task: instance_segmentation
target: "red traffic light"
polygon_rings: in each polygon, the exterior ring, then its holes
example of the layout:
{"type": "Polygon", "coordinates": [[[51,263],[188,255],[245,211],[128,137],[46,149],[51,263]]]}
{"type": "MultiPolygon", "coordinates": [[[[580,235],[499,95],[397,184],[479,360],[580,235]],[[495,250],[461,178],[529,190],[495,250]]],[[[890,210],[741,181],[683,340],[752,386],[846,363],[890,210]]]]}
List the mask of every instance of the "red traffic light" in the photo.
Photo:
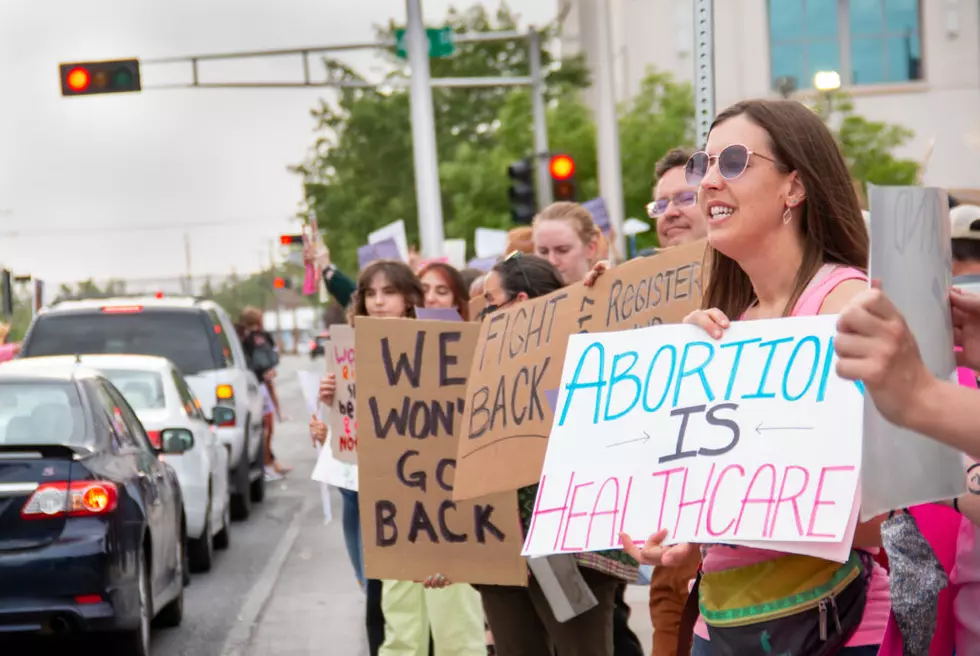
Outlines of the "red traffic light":
{"type": "Polygon", "coordinates": [[[288,246],[296,244],[303,244],[303,235],[280,235],[280,242],[282,246],[288,246]]]}
{"type": "Polygon", "coordinates": [[[79,93],[83,92],[89,87],[91,80],[91,76],[85,68],[77,67],[70,70],[66,77],[66,85],[72,92],[79,93]]]}
{"type": "Polygon", "coordinates": [[[273,287],[276,289],[284,289],[286,285],[284,279],[280,277],[275,277],[273,283],[273,287]]]}
{"type": "Polygon", "coordinates": [[[574,175],[575,169],[575,161],[570,157],[563,154],[559,154],[552,157],[549,163],[549,170],[550,174],[554,180],[565,180],[569,179],[574,175]]]}

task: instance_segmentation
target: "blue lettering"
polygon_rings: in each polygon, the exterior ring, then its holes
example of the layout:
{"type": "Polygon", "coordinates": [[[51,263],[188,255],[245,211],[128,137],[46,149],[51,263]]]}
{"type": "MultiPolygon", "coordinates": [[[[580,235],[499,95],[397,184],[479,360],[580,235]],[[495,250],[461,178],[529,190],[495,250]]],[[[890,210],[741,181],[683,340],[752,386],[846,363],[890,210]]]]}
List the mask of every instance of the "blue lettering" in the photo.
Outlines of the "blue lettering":
{"type": "Polygon", "coordinates": [[[714,354],[714,347],[710,342],[688,342],[684,348],[679,369],[678,377],[677,377],[672,405],[677,406],[683,379],[696,374],[700,379],[706,399],[710,402],[714,401],[714,396],[703,370],[712,361],[714,354]],[[707,355],[702,363],[689,370],[687,368],[688,356],[693,347],[699,346],[707,349],[707,355]]]}
{"type": "Polygon", "coordinates": [[[642,389],[640,379],[630,372],[639,360],[638,354],[633,350],[613,356],[609,385],[604,414],[604,421],[611,421],[622,417],[632,410],[640,399],[642,389]],[[615,386],[620,382],[626,380],[630,382],[636,387],[632,398],[623,410],[610,416],[610,406],[615,386]],[[619,361],[630,356],[632,360],[622,373],[617,372],[619,361]]]}
{"type": "Polygon", "coordinates": [[[770,371],[776,348],[781,344],[793,341],[792,337],[778,339],[760,343],[759,347],[771,347],[765,363],[758,387],[757,392],[753,394],[743,395],[741,399],[764,398],[775,398],[775,393],[763,392],[770,371]]]}
{"type": "Polygon", "coordinates": [[[577,364],[571,381],[565,386],[568,391],[559,421],[559,426],[564,425],[568,410],[571,404],[574,393],[577,389],[596,388],[595,409],[593,423],[597,424],[599,420],[599,409],[601,401],[602,387],[607,383],[603,379],[605,356],[604,348],[601,342],[593,342],[583,352],[577,364]],[[598,380],[591,382],[579,382],[579,378],[587,358],[593,350],[597,350],[599,355],[598,372],[598,380]]]}
{"type": "Polygon", "coordinates": [[[784,399],[791,401],[797,401],[804,396],[811,386],[816,375],[820,357],[820,343],[817,337],[811,335],[803,338],[796,344],[791,354],[783,375],[782,386],[782,391],[784,399]],[[788,388],[788,379],[796,358],[804,344],[812,344],[814,349],[812,364],[809,376],[803,389],[799,394],[794,396],[789,393],[788,388]]]}
{"type": "Polygon", "coordinates": [[[671,344],[665,344],[660,347],[655,354],[649,366],[644,383],[643,408],[650,413],[658,411],[663,404],[669,391],[674,375],[677,363],[677,349],[671,344]],[[670,353],[670,370],[667,376],[662,395],[656,405],[652,407],[648,404],[648,395],[651,377],[652,373],[660,355],[666,351],[670,353]]]}
{"type": "Polygon", "coordinates": [[[761,338],[753,338],[749,339],[721,344],[719,348],[725,348],[736,347],[736,351],[724,397],[726,401],[730,400],[742,355],[745,345],[758,342],[761,342],[761,338]]]}
{"type": "MultiPolygon", "coordinates": [[[[816,401],[822,403],[825,399],[826,389],[832,363],[835,355],[833,343],[833,335],[828,340],[826,352],[822,369],[820,383],[817,394],[816,401]]],[[[861,380],[852,381],[862,396],[865,396],[865,388],[861,380]]]]}

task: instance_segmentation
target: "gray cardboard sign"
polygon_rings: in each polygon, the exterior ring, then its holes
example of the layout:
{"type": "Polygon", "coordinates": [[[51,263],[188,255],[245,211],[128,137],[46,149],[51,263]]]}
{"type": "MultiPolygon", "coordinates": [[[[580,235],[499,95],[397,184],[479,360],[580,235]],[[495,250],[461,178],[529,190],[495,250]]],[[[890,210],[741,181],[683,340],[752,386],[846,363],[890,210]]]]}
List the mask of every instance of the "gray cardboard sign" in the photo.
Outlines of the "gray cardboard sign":
{"type": "MultiPolygon", "coordinates": [[[[951,279],[951,252],[948,198],[946,191],[940,188],[871,186],[869,195],[871,212],[871,277],[880,280],[884,291],[902,313],[917,341],[924,361],[935,376],[956,381],[956,369],[948,295],[951,279]]],[[[865,520],[887,511],[955,497],[965,492],[963,461],[961,455],[953,449],[917,433],[897,427],[885,420],[868,397],[866,404],[861,477],[861,519],[865,520]]]]}

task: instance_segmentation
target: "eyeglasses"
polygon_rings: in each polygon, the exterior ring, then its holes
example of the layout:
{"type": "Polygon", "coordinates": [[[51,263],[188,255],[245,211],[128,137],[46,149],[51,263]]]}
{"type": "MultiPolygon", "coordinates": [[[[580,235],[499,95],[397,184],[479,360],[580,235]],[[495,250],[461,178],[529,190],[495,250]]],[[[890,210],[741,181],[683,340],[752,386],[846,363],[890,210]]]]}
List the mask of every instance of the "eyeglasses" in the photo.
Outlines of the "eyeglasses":
{"type": "Polygon", "coordinates": [[[675,207],[680,208],[691,206],[696,202],[697,194],[691,191],[685,191],[677,194],[672,197],[659,199],[646,205],[646,210],[649,217],[655,219],[665,214],[671,202],[675,207]]]}
{"type": "MultiPolygon", "coordinates": [[[[521,251],[515,250],[506,256],[500,263],[506,263],[511,261],[515,262],[524,280],[526,287],[523,291],[529,295],[533,292],[533,288],[521,262],[521,251]]],[[[484,307],[479,314],[478,319],[482,321],[487,316],[513,302],[515,296],[513,296],[505,302],[498,304],[491,304],[484,307]]]]}
{"type": "Polygon", "coordinates": [[[702,150],[693,154],[686,164],[685,175],[687,183],[692,186],[698,186],[706,175],[713,161],[717,162],[720,175],[727,181],[734,180],[745,172],[753,155],[771,162],[777,162],[774,158],[754,152],[744,145],[740,144],[733,144],[726,147],[717,155],[711,156],[702,150]]]}

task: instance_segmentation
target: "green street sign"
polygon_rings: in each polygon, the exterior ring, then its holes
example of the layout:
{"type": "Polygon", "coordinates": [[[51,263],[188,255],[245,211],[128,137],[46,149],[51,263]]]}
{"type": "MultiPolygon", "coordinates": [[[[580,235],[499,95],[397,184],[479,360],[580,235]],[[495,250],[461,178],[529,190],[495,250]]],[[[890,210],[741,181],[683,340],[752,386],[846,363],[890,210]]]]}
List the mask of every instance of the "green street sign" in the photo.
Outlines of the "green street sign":
{"type": "MultiPolygon", "coordinates": [[[[453,40],[453,30],[449,27],[425,29],[429,46],[428,51],[429,56],[433,58],[445,58],[454,54],[455,48],[453,40]]],[[[405,48],[405,41],[406,29],[395,29],[396,49],[396,55],[400,58],[407,59],[407,52],[405,48]]]]}

